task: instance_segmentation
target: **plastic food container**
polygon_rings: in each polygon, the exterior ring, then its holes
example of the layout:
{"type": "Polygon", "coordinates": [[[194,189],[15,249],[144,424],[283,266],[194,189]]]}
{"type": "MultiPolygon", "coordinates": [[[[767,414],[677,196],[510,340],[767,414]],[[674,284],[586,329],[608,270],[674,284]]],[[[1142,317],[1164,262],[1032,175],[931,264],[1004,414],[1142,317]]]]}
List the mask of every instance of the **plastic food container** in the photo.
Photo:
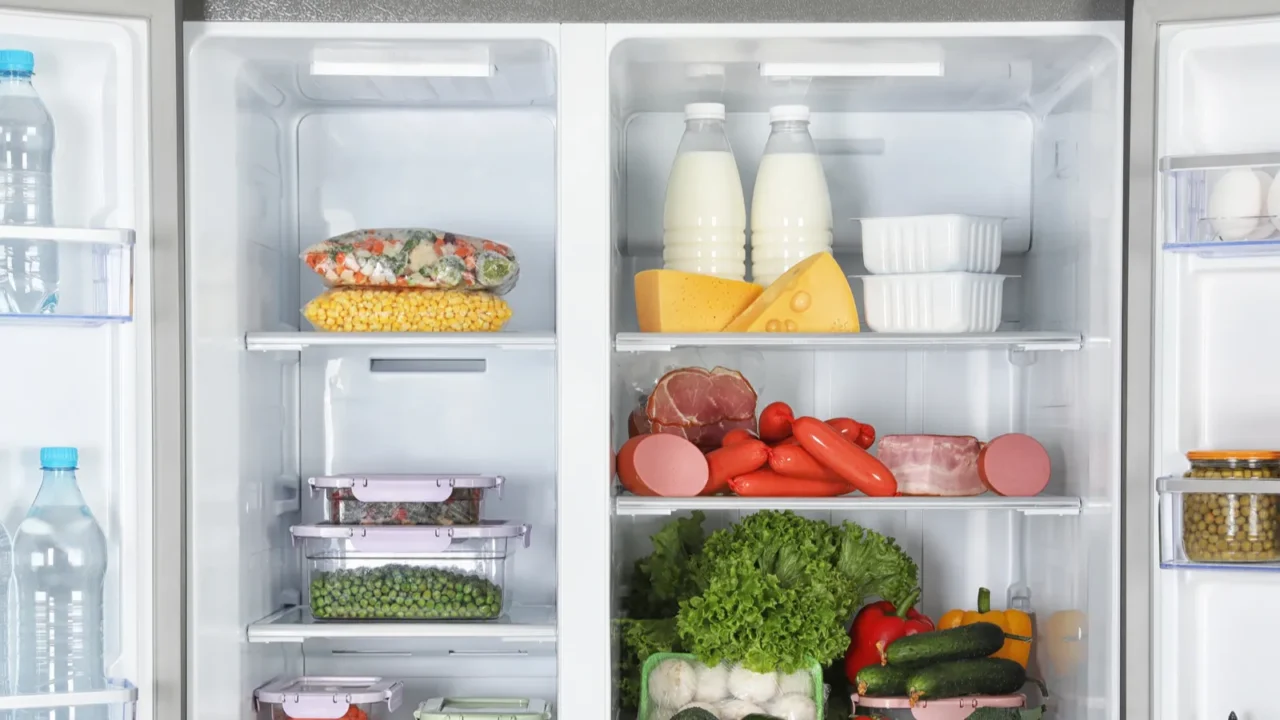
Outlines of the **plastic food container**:
{"type": "MultiPolygon", "coordinates": [[[[1269,494],[1205,493],[1184,493],[1182,500],[1182,541],[1187,559],[1197,562],[1265,562],[1280,559],[1280,520],[1277,516],[1280,497],[1269,494]]],[[[1231,480],[1271,479],[1280,478],[1280,452],[1255,450],[1228,450],[1224,451],[1194,451],[1186,454],[1192,468],[1185,474],[1188,478],[1231,480]]]]}
{"type": "Polygon", "coordinates": [[[313,494],[322,493],[325,500],[324,518],[327,523],[345,525],[474,525],[480,522],[482,497],[487,489],[501,489],[505,479],[501,476],[459,475],[363,475],[359,476],[322,476],[308,479],[313,494]]]}
{"type": "MultiPolygon", "coordinates": [[[[812,700],[816,718],[824,718],[825,694],[821,665],[813,661],[808,667],[792,673],[774,674],[776,684],[754,682],[736,683],[732,675],[733,663],[722,663],[717,668],[725,682],[721,692],[708,694],[703,687],[705,680],[697,683],[697,689],[704,699],[698,700],[696,695],[690,695],[687,702],[680,702],[676,705],[665,705],[657,700],[665,692],[661,685],[664,681],[654,677],[670,670],[671,663],[685,663],[699,677],[709,669],[693,655],[685,653],[654,653],[646,659],[641,672],[641,690],[637,720],[668,720],[675,712],[690,707],[713,706],[718,717],[740,717],[749,712],[770,715],[782,715],[785,711],[773,708],[780,696],[799,694],[812,700]],[[736,686],[739,690],[738,694],[733,693],[736,686]],[[747,710],[753,706],[759,710],[747,710]]],[[[707,683],[713,687],[721,687],[719,683],[707,683]]]]}
{"type": "Polygon", "coordinates": [[[374,677],[327,677],[311,676],[292,679],[278,679],[258,688],[253,694],[258,720],[304,720],[311,719],[334,720],[388,720],[402,702],[403,686],[401,682],[374,677]]]}
{"type": "Polygon", "coordinates": [[[1018,694],[999,696],[975,696],[929,700],[918,700],[913,708],[909,699],[905,697],[860,697],[854,693],[852,700],[855,710],[855,715],[869,715],[896,720],[963,720],[980,707],[1005,708],[1024,708],[1026,700],[1024,695],[1018,694]]]}
{"type": "Polygon", "coordinates": [[[993,332],[997,330],[1001,319],[1003,281],[1010,276],[960,272],[862,276],[867,325],[876,332],[921,333],[938,333],[993,332]]]}
{"type": "Polygon", "coordinates": [[[433,698],[420,705],[413,715],[416,720],[551,720],[551,707],[546,701],[522,698],[433,698]]]}
{"type": "Polygon", "coordinates": [[[471,526],[415,526],[411,527],[308,525],[290,528],[295,541],[304,541],[309,578],[307,601],[316,620],[470,620],[499,618],[507,604],[505,580],[511,540],[522,539],[528,547],[531,526],[500,522],[486,522],[471,526]]]}
{"type": "Polygon", "coordinates": [[[863,262],[869,272],[877,275],[892,274],[953,272],[993,273],[998,269],[1001,257],[1003,219],[954,214],[861,218],[863,262]]]}

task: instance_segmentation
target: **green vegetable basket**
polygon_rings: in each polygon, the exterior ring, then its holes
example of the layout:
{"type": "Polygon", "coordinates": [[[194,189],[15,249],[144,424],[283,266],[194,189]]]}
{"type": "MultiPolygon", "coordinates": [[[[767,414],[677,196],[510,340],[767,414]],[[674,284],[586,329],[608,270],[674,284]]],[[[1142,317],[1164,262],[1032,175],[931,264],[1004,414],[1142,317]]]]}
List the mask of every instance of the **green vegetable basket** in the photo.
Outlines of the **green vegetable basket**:
{"type": "MultiPolygon", "coordinates": [[[[701,664],[695,655],[688,653],[654,653],[647,658],[643,666],[641,674],[641,688],[637,720],[650,720],[650,714],[652,710],[648,686],[649,676],[656,666],[663,661],[669,659],[680,659],[701,664]]],[[[825,691],[821,666],[816,661],[812,661],[807,669],[812,678],[813,696],[816,707],[816,718],[824,718],[825,691]]]]}

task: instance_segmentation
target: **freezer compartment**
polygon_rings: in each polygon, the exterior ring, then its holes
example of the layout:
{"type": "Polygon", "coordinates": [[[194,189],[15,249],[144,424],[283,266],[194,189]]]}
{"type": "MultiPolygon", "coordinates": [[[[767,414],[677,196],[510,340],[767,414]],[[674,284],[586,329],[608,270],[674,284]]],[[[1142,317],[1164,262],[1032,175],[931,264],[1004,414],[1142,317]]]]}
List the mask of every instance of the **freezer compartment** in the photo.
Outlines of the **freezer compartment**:
{"type": "Polygon", "coordinates": [[[526,547],[529,542],[530,526],[493,522],[471,527],[371,527],[295,526],[291,531],[295,539],[304,540],[308,577],[307,602],[315,619],[354,620],[469,620],[498,618],[508,605],[507,566],[512,558],[508,541],[522,539],[526,547]]]}
{"type": "Polygon", "coordinates": [[[1239,570],[1259,569],[1280,570],[1280,479],[1207,479],[1167,477],[1158,480],[1160,507],[1160,553],[1162,568],[1222,567],[1239,570]]]}
{"type": "Polygon", "coordinates": [[[487,491],[496,490],[500,493],[504,478],[500,476],[481,476],[407,475],[338,476],[313,477],[308,480],[312,499],[322,502],[322,514],[325,522],[342,525],[474,525],[480,522],[482,501],[487,491]]]}
{"type": "Polygon", "coordinates": [[[254,691],[254,701],[258,720],[389,720],[403,701],[403,686],[402,682],[373,677],[330,677],[308,676],[290,679],[278,679],[254,691]]]}
{"type": "Polygon", "coordinates": [[[98,325],[109,322],[126,322],[132,318],[133,262],[134,232],[127,230],[10,226],[0,225],[0,321],[27,322],[58,322],[87,325],[98,325]]]}
{"type": "Polygon", "coordinates": [[[1206,255],[1235,254],[1243,255],[1273,253],[1280,248],[1280,187],[1274,181],[1280,168],[1280,151],[1250,154],[1178,156],[1162,158],[1161,164],[1166,222],[1165,248],[1172,251],[1193,252],[1206,255]]]}

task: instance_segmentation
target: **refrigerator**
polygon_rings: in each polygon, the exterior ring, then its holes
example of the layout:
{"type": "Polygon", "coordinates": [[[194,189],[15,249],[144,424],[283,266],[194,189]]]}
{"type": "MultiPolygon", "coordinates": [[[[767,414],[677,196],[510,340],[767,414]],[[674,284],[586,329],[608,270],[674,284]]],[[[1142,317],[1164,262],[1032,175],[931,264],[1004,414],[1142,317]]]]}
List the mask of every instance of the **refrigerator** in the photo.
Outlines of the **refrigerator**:
{"type": "MultiPolygon", "coordinates": [[[[1270,102],[1280,4],[1258,0],[1135,2],[1128,20],[783,23],[559,22],[182,22],[173,4],[135,0],[0,0],[0,41],[52,59],[35,81],[58,125],[58,232],[117,230],[133,238],[130,317],[83,328],[53,321],[0,327],[17,408],[3,424],[7,526],[31,502],[34,451],[52,437],[84,448],[86,493],[112,544],[105,631],[115,695],[96,699],[151,717],[258,718],[253,691],[276,679],[304,676],[384,677],[404,682],[400,719],[431,696],[519,696],[547,699],[561,719],[621,718],[614,668],[619,651],[612,629],[637,560],[662,524],[700,509],[719,528],[761,509],[791,509],[813,519],[855,522],[893,536],[921,567],[923,612],[970,607],[978,585],[1034,613],[1041,642],[1031,668],[1049,678],[1048,718],[1264,718],[1280,710],[1268,687],[1275,563],[1196,561],[1184,548],[1186,509],[1214,488],[1185,475],[1187,451],[1273,447],[1275,386],[1265,349],[1276,257],[1263,199],[1243,242],[1229,242],[1212,216],[1216,184],[1231,170],[1250,170],[1255,195],[1280,164],[1267,114],[1247,109],[1270,102]],[[998,333],[938,335],[669,335],[638,332],[633,276],[661,265],[663,196],[689,102],[719,102],[748,200],[776,104],[807,104],[834,208],[834,254],[847,276],[865,275],[858,218],[955,212],[1003,218],[1005,299],[998,333]],[[613,466],[639,386],[683,364],[740,368],[767,402],[783,400],[805,415],[858,417],[884,433],[1031,434],[1049,450],[1054,475],[1046,492],[1030,498],[643,499],[618,492],[613,466]],[[508,547],[502,617],[494,622],[341,622],[316,620],[309,609],[309,555],[290,530],[320,518],[311,478],[394,473],[501,474],[503,492],[487,496],[483,516],[531,528],[508,547]],[[343,232],[380,227],[437,227],[510,243],[522,263],[510,321],[500,334],[317,333],[300,311],[326,288],[298,257],[307,246],[343,232]]],[[[1240,492],[1262,504],[1280,490],[1257,480],[1240,492]]]]}

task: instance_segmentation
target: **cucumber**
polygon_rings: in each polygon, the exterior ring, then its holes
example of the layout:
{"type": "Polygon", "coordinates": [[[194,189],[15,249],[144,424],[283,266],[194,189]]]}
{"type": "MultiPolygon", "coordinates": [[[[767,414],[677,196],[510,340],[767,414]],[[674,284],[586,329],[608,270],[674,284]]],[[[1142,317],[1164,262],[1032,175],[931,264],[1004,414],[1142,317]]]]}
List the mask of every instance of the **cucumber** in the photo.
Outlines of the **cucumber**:
{"type": "Polygon", "coordinates": [[[942,663],[914,671],[907,684],[907,693],[911,700],[949,698],[970,695],[1004,695],[1016,692],[1022,688],[1027,679],[1026,671],[1018,662],[1002,658],[979,658],[942,663]]]}
{"type": "Polygon", "coordinates": [[[859,670],[856,676],[856,688],[859,696],[874,697],[905,696],[907,683],[912,674],[911,670],[891,666],[869,665],[859,670]]]}
{"type": "Polygon", "coordinates": [[[1005,641],[1005,635],[1000,627],[992,623],[979,622],[953,629],[921,633],[900,638],[889,645],[885,652],[886,661],[889,665],[907,668],[916,668],[943,662],[986,657],[1000,650],[1005,641]]]}
{"type": "Polygon", "coordinates": [[[1022,720],[1022,711],[1014,708],[1005,708],[981,707],[976,709],[970,714],[966,720],[1022,720]]]}

